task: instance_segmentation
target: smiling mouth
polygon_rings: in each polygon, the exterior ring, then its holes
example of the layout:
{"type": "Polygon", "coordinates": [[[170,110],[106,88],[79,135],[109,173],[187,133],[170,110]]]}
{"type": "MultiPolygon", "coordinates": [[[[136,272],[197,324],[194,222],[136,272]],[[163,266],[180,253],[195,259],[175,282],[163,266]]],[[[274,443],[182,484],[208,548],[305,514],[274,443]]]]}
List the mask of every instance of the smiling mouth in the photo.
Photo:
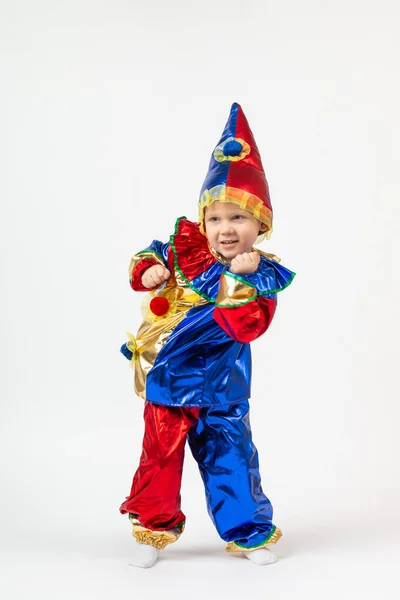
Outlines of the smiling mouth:
{"type": "Polygon", "coordinates": [[[224,240],[226,241],[221,241],[221,244],[224,245],[232,245],[238,242],[238,240],[224,240]]]}

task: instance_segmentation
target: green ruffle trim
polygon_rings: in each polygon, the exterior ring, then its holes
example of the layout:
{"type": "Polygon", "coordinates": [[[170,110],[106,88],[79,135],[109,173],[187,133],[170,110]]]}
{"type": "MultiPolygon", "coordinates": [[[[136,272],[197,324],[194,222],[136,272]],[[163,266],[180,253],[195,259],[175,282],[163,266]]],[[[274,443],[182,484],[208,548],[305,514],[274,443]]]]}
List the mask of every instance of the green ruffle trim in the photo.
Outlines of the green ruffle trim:
{"type": "Polygon", "coordinates": [[[290,278],[287,282],[287,283],[282,286],[281,288],[273,290],[269,290],[264,292],[260,292],[257,294],[262,295],[267,295],[280,292],[287,288],[292,282],[296,274],[295,272],[292,272],[292,274],[290,278]]]}

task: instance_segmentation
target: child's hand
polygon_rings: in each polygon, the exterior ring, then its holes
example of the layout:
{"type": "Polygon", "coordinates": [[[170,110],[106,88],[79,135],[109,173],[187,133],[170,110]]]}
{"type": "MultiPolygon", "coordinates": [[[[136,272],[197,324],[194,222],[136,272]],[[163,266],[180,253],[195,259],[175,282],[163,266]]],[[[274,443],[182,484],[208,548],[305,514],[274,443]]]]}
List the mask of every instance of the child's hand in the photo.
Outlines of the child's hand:
{"type": "Polygon", "coordinates": [[[239,254],[231,260],[230,272],[236,274],[242,275],[252,273],[256,271],[258,267],[260,260],[260,255],[254,251],[249,253],[245,253],[239,254]]]}
{"type": "Polygon", "coordinates": [[[144,272],[141,279],[142,285],[146,288],[153,288],[158,286],[170,277],[170,271],[163,266],[158,264],[150,267],[144,272]]]}

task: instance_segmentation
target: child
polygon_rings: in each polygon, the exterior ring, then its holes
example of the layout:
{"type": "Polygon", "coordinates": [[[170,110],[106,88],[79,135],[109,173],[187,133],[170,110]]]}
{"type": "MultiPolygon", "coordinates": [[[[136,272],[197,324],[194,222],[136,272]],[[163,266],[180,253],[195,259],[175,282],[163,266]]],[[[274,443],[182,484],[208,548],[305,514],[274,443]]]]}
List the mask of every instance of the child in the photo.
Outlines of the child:
{"type": "Polygon", "coordinates": [[[136,566],[151,567],[166,545],[177,540],[184,528],[185,516],[180,509],[180,489],[186,438],[199,468],[204,483],[209,514],[229,552],[241,552],[254,563],[263,565],[275,562],[277,556],[270,550],[283,534],[272,522],[272,505],[262,491],[256,449],[252,441],[249,416],[251,365],[250,342],[264,333],[272,320],[276,306],[276,294],[291,283],[295,274],[279,264],[278,257],[253,249],[259,235],[269,237],[272,230],[272,212],[267,183],[256,144],[241,107],[235,102],[219,143],[213,152],[208,173],[201,192],[198,224],[191,222],[184,217],[178,219],[169,243],[155,242],[132,258],[130,266],[131,286],[136,291],[151,291],[145,306],[145,318],[136,336],[120,349],[134,364],[136,393],[145,400],[144,416],[145,431],[140,465],[134,477],[131,492],[120,508],[122,514],[128,513],[133,526],[133,534],[138,543],[136,566]]]}

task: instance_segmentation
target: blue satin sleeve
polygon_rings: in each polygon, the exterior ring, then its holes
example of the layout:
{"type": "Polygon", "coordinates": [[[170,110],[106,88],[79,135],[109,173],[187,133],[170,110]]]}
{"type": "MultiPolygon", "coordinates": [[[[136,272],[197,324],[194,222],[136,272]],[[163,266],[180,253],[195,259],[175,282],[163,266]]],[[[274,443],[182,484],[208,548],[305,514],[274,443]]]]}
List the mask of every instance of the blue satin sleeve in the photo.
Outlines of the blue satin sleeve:
{"type": "Polygon", "coordinates": [[[166,267],[168,268],[168,254],[170,245],[169,242],[165,243],[158,240],[153,240],[149,247],[139,252],[138,255],[142,253],[151,252],[155,252],[163,261],[166,267]]]}

